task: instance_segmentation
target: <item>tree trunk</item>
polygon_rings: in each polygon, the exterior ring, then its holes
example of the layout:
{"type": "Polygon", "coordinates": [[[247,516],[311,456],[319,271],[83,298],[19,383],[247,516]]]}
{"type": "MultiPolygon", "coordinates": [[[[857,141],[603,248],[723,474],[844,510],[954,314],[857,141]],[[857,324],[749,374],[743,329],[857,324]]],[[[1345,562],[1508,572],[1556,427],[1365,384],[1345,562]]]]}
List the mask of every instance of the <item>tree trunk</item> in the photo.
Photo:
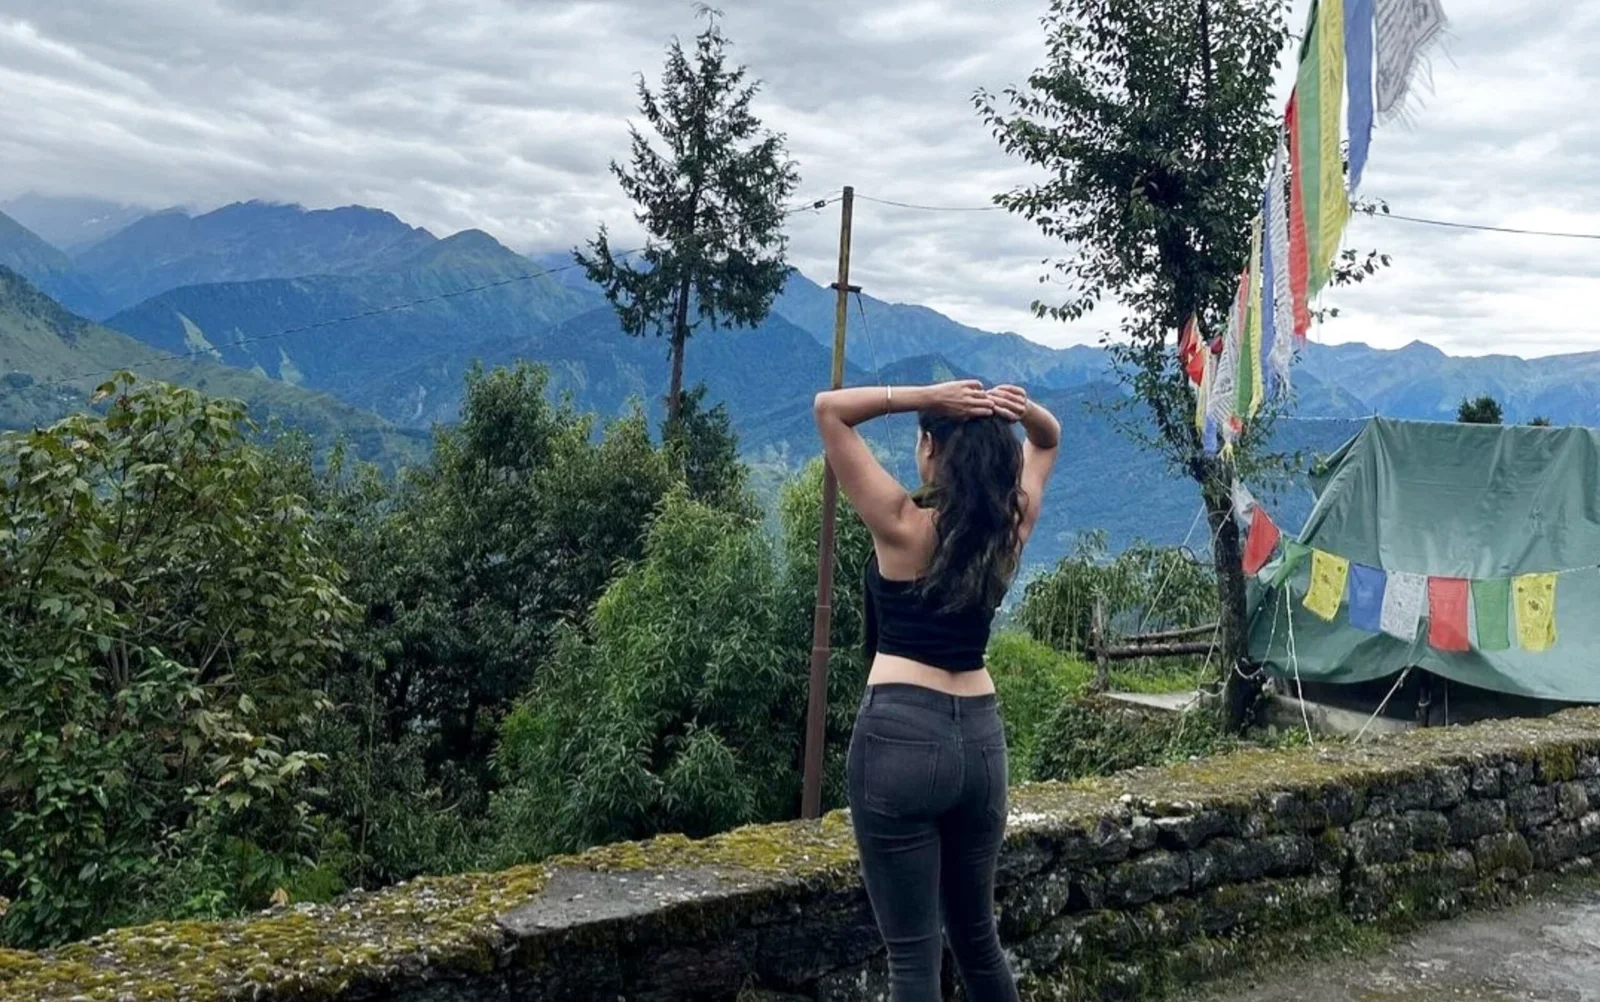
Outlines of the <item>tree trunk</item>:
{"type": "Polygon", "coordinates": [[[679,288],[670,346],[671,374],[666,405],[666,427],[670,430],[676,429],[681,406],[684,357],[684,353],[688,332],[688,313],[690,289],[690,280],[685,278],[679,288]]]}
{"type": "Polygon", "coordinates": [[[1219,650],[1223,675],[1221,717],[1225,731],[1238,734],[1246,726],[1259,689],[1258,685],[1243,674],[1248,671],[1245,581],[1242,564],[1241,534],[1232,513],[1230,485],[1222,483],[1214,464],[1207,464],[1209,474],[1202,483],[1202,492],[1214,538],[1213,555],[1218,584],[1219,614],[1219,650]]]}

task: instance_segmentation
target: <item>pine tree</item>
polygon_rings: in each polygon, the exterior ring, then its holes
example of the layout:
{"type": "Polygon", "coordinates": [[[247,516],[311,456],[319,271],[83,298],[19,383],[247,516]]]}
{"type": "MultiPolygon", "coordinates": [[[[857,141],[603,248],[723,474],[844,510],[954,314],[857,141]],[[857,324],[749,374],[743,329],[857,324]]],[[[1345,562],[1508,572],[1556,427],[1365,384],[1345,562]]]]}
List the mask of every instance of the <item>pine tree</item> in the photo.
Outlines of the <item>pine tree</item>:
{"type": "Polygon", "coordinates": [[[1458,408],[1457,421],[1461,423],[1490,424],[1501,424],[1503,420],[1502,408],[1496,399],[1489,395],[1481,395],[1475,399],[1463,399],[1458,408]]]}
{"type": "Polygon", "coordinates": [[[754,327],[765,319],[787,276],[783,204],[799,182],[795,164],[787,158],[784,136],[766,131],[750,107],[760,84],[746,81],[746,66],[729,68],[716,12],[703,8],[706,25],[696,38],[692,59],[677,38],[670,43],[660,87],[654,91],[642,78],[638,86],[640,112],[661,143],[661,150],[631,124],[631,165],[611,164],[611,170],[635,206],[635,218],[648,234],[637,264],[612,249],[606,228],[575,257],[613,305],[624,330],[632,336],[668,336],[672,372],[667,401],[667,428],[675,428],[682,397],[685,343],[698,327],[754,327]]]}

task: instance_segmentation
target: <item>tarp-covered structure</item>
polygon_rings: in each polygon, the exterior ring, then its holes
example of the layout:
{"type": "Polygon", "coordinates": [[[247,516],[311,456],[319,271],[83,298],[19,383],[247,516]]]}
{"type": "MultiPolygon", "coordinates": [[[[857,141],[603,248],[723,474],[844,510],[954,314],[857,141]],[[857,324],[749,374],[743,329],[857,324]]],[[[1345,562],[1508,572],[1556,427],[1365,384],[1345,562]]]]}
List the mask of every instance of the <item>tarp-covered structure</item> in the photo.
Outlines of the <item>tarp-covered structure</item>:
{"type": "Polygon", "coordinates": [[[1370,682],[1414,666],[1458,683],[1502,693],[1569,702],[1600,702],[1600,431],[1581,428],[1518,427],[1373,419],[1321,465],[1312,478],[1318,500],[1298,539],[1306,545],[1384,571],[1470,579],[1513,578],[1521,574],[1558,572],[1555,608],[1556,643],[1546,651],[1530,652],[1513,642],[1508,650],[1445,652],[1429,647],[1426,618],[1414,643],[1352,627],[1346,600],[1330,623],[1302,606],[1309,583],[1309,560],[1303,561],[1277,588],[1269,585],[1277,561],[1250,584],[1250,658],[1283,679],[1333,684],[1370,682]]]}

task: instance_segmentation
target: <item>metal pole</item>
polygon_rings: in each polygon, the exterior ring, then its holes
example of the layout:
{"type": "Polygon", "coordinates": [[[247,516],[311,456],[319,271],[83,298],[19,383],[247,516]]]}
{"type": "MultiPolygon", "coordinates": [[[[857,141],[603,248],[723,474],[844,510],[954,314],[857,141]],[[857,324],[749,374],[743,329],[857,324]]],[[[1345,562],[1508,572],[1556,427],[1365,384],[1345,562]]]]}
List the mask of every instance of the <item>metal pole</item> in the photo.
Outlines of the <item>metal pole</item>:
{"type": "MultiPolygon", "coordinates": [[[[817,595],[814,616],[803,782],[802,817],[811,820],[820,816],[827,699],[828,662],[830,653],[835,529],[838,487],[832,468],[825,462],[823,487],[821,531],[819,541],[817,595]]],[[[850,249],[853,208],[853,187],[846,186],[843,190],[837,281],[832,285],[837,294],[832,361],[831,388],[838,389],[843,383],[846,329],[848,310],[850,249]]]]}

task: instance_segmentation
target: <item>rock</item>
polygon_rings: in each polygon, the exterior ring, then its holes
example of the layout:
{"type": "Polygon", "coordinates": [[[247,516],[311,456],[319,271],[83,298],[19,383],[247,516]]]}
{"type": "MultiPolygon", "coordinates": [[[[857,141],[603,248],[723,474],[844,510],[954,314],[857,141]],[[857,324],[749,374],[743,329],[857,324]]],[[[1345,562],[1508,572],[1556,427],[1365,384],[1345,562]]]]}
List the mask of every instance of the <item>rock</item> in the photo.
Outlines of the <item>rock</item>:
{"type": "Polygon", "coordinates": [[[1586,815],[1578,822],[1579,832],[1579,851],[1586,856],[1590,856],[1600,853],[1600,810],[1586,815]]]}
{"type": "Polygon", "coordinates": [[[1473,796],[1479,798],[1501,798],[1504,788],[1503,774],[1497,766],[1479,766],[1472,770],[1469,782],[1469,789],[1473,796]]]}
{"type": "Polygon", "coordinates": [[[1555,824],[1530,834],[1528,841],[1534,867],[1539,870],[1555,870],[1563,863],[1573,859],[1579,855],[1582,838],[1579,823],[1565,822],[1555,824]]]}
{"type": "Polygon", "coordinates": [[[1008,939],[1029,936],[1065,910],[1071,901],[1073,882],[1077,874],[1065,869],[1041,874],[1033,880],[1016,888],[1001,913],[1001,934],[1008,939]]]}
{"type": "Polygon", "coordinates": [[[1117,905],[1139,905],[1155,899],[1168,897],[1189,887],[1190,869],[1186,856],[1158,850],[1116,866],[1107,876],[1106,891],[1108,902],[1117,905]]]}
{"type": "Polygon", "coordinates": [[[1526,786],[1512,791],[1508,798],[1507,805],[1511,821],[1516,828],[1524,832],[1546,825],[1557,818],[1559,814],[1555,790],[1550,787],[1526,786]]]}
{"type": "Polygon", "coordinates": [[[834,969],[862,961],[882,949],[882,941],[869,904],[863,893],[851,905],[820,911],[803,910],[798,923],[769,926],[761,930],[760,946],[755,955],[756,969],[765,984],[796,989],[834,969]]]}
{"type": "Polygon", "coordinates": [[[1508,823],[1508,815],[1505,802],[1501,800],[1476,800],[1463,803],[1449,814],[1449,843],[1454,846],[1466,845],[1475,842],[1484,836],[1505,830],[1508,823]]]}
{"type": "Polygon", "coordinates": [[[1528,874],[1533,868],[1532,854],[1524,837],[1516,832],[1502,832],[1479,838],[1473,845],[1472,851],[1479,875],[1486,880],[1509,881],[1528,874]]]}
{"type": "Polygon", "coordinates": [[[1154,823],[1158,834],[1158,844],[1169,850],[1195,849],[1210,839],[1226,832],[1230,826],[1227,817],[1219,811],[1202,811],[1194,815],[1157,818],[1154,823]]]}
{"type": "Polygon", "coordinates": [[[1434,852],[1444,848],[1449,841],[1450,831],[1450,823],[1443,814],[1435,811],[1408,811],[1403,820],[1409,832],[1410,849],[1419,852],[1434,852]]]}
{"type": "Polygon", "coordinates": [[[1158,836],[1158,830],[1153,820],[1142,815],[1134,817],[1130,825],[1130,851],[1134,853],[1141,853],[1156,847],[1158,836]]]}
{"type": "Polygon", "coordinates": [[[1583,785],[1578,782],[1568,782],[1558,785],[1556,794],[1559,816],[1565,821],[1576,821],[1588,812],[1589,798],[1583,785]]]}
{"type": "Polygon", "coordinates": [[[888,1002],[890,995],[889,979],[886,956],[879,954],[867,962],[829,973],[818,979],[815,988],[816,1002],[888,1002]]]}
{"type": "Polygon", "coordinates": [[[1407,858],[1411,851],[1411,837],[1405,818],[1385,816],[1377,818],[1366,818],[1351,825],[1346,838],[1352,864],[1358,867],[1367,867],[1375,864],[1400,862],[1407,858]]]}
{"type": "Polygon", "coordinates": [[[1262,839],[1256,844],[1264,862],[1263,871],[1266,875],[1278,877],[1299,874],[1311,869],[1315,859],[1312,839],[1303,835],[1278,835],[1262,839]]]}
{"type": "Polygon", "coordinates": [[[1466,770],[1456,766],[1445,766],[1436,771],[1433,777],[1429,807],[1434,810],[1443,810],[1454,807],[1466,799],[1469,786],[1469,778],[1466,770]]]}

